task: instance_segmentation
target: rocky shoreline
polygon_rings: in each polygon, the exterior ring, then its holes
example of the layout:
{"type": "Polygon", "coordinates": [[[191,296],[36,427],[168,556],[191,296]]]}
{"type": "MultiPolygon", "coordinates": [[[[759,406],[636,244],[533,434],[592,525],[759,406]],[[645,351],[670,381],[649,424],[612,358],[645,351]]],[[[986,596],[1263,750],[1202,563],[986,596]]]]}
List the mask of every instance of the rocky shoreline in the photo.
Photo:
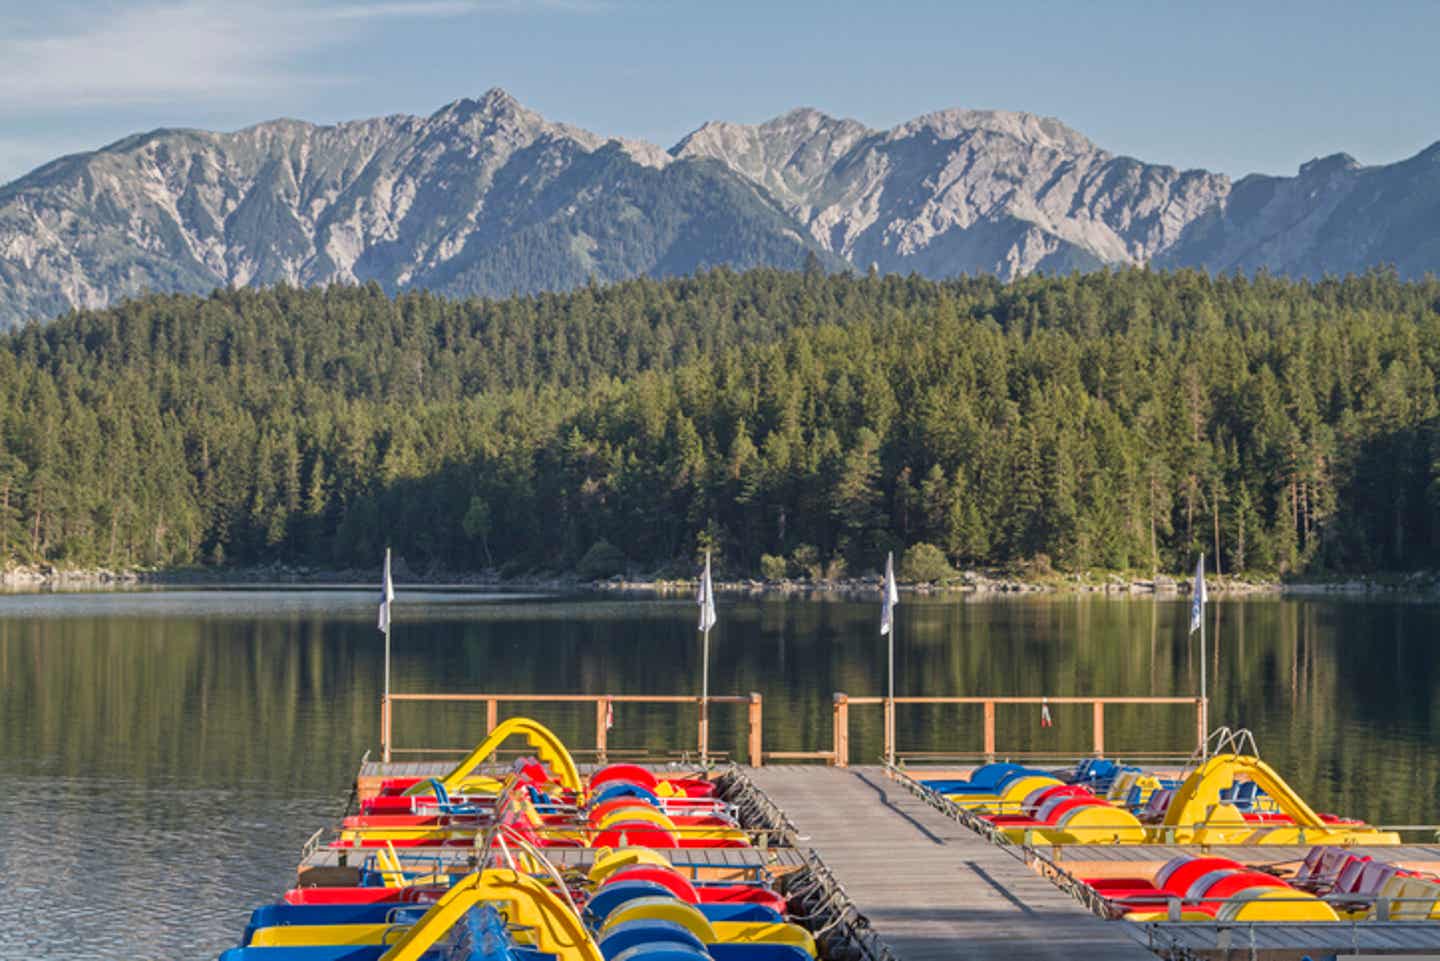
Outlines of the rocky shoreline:
{"type": "MultiPolygon", "coordinates": [[[[15,590],[80,590],[133,587],[143,585],[168,586],[238,584],[335,585],[372,585],[379,580],[378,570],[331,569],[277,564],[256,567],[110,570],[105,568],[59,568],[47,565],[0,569],[0,588],[15,590]]],[[[1129,578],[1116,574],[1088,573],[1029,579],[998,571],[966,571],[946,584],[904,584],[901,589],[910,593],[995,595],[1088,593],[1127,596],[1168,596],[1189,593],[1191,582],[1163,575],[1152,578],[1129,578]]],[[[405,583],[487,588],[557,591],[592,590],[617,593],[674,594],[694,591],[695,581],[657,576],[618,576],[591,581],[570,573],[503,578],[495,571],[465,572],[413,572],[401,562],[396,564],[396,580],[405,583]]],[[[1210,594],[1309,594],[1440,593],[1440,573],[1422,572],[1401,576],[1315,581],[1266,579],[1252,580],[1221,577],[1206,582],[1210,594]]],[[[827,581],[738,579],[717,579],[716,591],[755,595],[871,594],[878,589],[878,576],[827,581]]]]}
{"type": "MultiPolygon", "coordinates": [[[[1126,595],[1177,595],[1190,592],[1190,582],[1164,577],[1142,580],[1117,577],[1032,580],[966,571],[954,580],[943,584],[925,583],[901,583],[899,590],[923,595],[964,594],[1053,594],[1092,593],[1126,595]]],[[[879,589],[881,579],[877,576],[817,582],[805,580],[768,581],[757,579],[716,582],[716,590],[758,594],[872,593],[879,589]]],[[[592,584],[596,590],[669,592],[692,590],[695,582],[688,580],[635,580],[613,578],[592,584]]],[[[1207,581],[1207,591],[1212,594],[1231,593],[1276,593],[1286,588],[1278,582],[1225,581],[1216,585],[1207,581]]]]}

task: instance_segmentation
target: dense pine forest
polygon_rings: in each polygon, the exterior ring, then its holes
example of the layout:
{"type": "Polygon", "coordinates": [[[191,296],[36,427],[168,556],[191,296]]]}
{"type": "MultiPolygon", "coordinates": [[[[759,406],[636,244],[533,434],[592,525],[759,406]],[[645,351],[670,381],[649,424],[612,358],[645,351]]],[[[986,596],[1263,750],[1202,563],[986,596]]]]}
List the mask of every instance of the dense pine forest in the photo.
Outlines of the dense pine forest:
{"type": "Polygon", "coordinates": [[[208,297],[155,296],[30,327],[0,339],[0,558],[5,562],[118,567],[271,562],[373,567],[387,543],[415,569],[542,571],[688,570],[697,547],[714,546],[727,572],[816,577],[875,570],[886,550],[933,544],[936,564],[1181,572],[1200,549],[1218,557],[1223,572],[1372,572],[1440,566],[1439,281],[1403,283],[1387,272],[1317,283],[1133,271],[1002,282],[719,270],[683,280],[640,280],[564,294],[455,302],[421,293],[387,296],[378,286],[220,291],[208,297]]]}

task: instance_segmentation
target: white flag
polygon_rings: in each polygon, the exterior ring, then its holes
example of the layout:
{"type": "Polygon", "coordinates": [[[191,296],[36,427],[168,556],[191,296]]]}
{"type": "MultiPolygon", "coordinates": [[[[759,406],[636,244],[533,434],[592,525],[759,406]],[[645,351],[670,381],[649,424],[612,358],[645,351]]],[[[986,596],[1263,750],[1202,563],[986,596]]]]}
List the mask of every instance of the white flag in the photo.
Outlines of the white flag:
{"type": "Polygon", "coordinates": [[[698,591],[697,600],[700,610],[698,630],[702,632],[708,632],[715,624],[717,619],[712,585],[710,554],[707,550],[705,570],[698,591]]]}
{"type": "Polygon", "coordinates": [[[1204,554],[1202,553],[1198,560],[1192,592],[1191,615],[1189,632],[1193,633],[1201,628],[1207,595],[1204,577],[1204,554]]]}
{"type": "Polygon", "coordinates": [[[388,633],[391,625],[391,606],[395,595],[391,575],[390,551],[387,547],[384,565],[382,596],[379,608],[378,627],[380,631],[388,633]]]}
{"type": "Polygon", "coordinates": [[[890,634],[893,629],[894,619],[894,607],[899,603],[899,597],[893,570],[893,551],[887,555],[887,560],[883,590],[884,592],[880,632],[881,636],[890,634]]]}

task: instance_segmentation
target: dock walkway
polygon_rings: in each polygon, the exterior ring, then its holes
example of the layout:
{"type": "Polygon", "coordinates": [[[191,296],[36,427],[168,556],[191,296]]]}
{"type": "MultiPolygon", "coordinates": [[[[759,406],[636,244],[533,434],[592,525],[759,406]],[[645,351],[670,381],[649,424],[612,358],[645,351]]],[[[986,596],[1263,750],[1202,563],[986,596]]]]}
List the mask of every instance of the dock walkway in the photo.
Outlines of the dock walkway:
{"type": "Polygon", "coordinates": [[[1155,956],[1125,933],[1127,925],[1103,922],[1009,854],[930,807],[890,780],[880,767],[825,768],[813,766],[770,766],[747,772],[753,782],[786,812],[804,840],[823,860],[900,961],[955,961],[959,959],[1019,961],[1086,958],[1113,961],[1154,961],[1155,956]]]}

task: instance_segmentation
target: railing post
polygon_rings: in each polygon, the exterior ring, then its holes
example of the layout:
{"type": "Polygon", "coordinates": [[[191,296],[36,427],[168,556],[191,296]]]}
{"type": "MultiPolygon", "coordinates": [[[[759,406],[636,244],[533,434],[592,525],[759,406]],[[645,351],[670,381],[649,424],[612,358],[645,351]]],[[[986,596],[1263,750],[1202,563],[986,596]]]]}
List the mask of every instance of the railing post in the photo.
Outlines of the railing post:
{"type": "Polygon", "coordinates": [[[1097,699],[1093,704],[1093,749],[1096,757],[1104,757],[1104,712],[1105,708],[1104,701],[1097,699]]]}
{"type": "Polygon", "coordinates": [[[838,692],[834,694],[832,721],[833,734],[832,765],[843,768],[848,767],[848,694],[838,692]]]}
{"type": "Polygon", "coordinates": [[[382,695],[381,725],[382,755],[383,762],[388,764],[391,760],[392,725],[391,718],[391,703],[388,695],[382,695]]]}
{"type": "Polygon", "coordinates": [[[884,703],[884,753],[888,762],[894,765],[896,756],[895,733],[895,704],[893,699],[887,698],[884,703]]]}
{"type": "Polygon", "coordinates": [[[486,731],[487,735],[492,732],[498,724],[498,702],[493,698],[486,700],[486,731]]]}
{"type": "Polygon", "coordinates": [[[750,766],[759,767],[763,765],[763,746],[762,733],[763,713],[762,695],[757,692],[751,692],[748,707],[748,758],[750,766]]]}
{"type": "Polygon", "coordinates": [[[595,744],[598,763],[606,763],[608,744],[608,724],[610,716],[610,697],[604,696],[597,699],[595,705],[595,721],[596,727],[595,744]]]}
{"type": "Polygon", "coordinates": [[[994,762],[996,750],[995,745],[995,701],[988,700],[983,703],[984,715],[984,750],[987,762],[994,762]]]}
{"type": "Polygon", "coordinates": [[[696,697],[699,708],[697,732],[697,750],[703,763],[708,762],[708,703],[704,697],[696,697]]]}
{"type": "Polygon", "coordinates": [[[1206,701],[1202,698],[1196,698],[1196,706],[1197,744],[1195,749],[1203,751],[1208,738],[1206,701]]]}

